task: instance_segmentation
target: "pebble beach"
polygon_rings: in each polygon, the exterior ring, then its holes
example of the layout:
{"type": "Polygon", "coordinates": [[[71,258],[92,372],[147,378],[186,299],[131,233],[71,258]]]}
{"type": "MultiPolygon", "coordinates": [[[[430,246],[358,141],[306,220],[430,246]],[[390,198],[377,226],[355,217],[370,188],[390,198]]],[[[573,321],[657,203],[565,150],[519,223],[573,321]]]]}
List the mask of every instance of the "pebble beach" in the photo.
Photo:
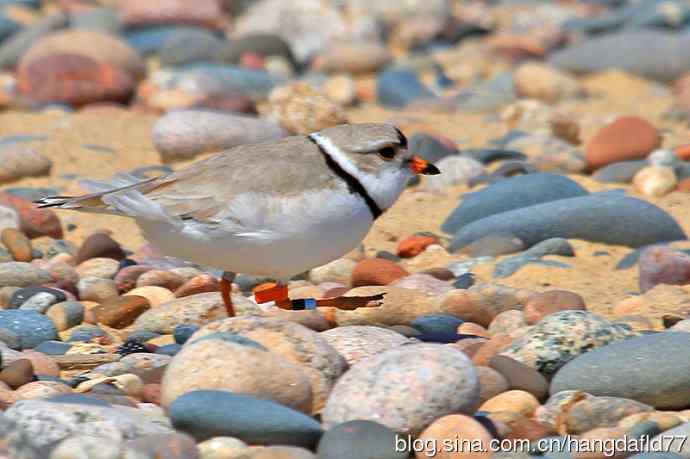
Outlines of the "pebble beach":
{"type": "Polygon", "coordinates": [[[0,459],[582,459],[690,459],[690,183],[690,0],[194,0],[0,0],[0,459]],[[287,310],[254,301],[254,294],[277,280],[240,272],[231,287],[236,317],[228,317],[220,292],[219,269],[168,256],[146,240],[133,220],[115,216],[38,208],[34,201],[49,196],[73,196],[89,192],[81,180],[117,183],[123,172],[142,180],[172,172],[234,147],[307,134],[345,123],[391,123],[407,136],[409,149],[436,165],[442,174],[413,178],[395,205],[382,215],[356,250],[290,280],[290,299],[386,294],[380,303],[356,309],[287,310]]]}

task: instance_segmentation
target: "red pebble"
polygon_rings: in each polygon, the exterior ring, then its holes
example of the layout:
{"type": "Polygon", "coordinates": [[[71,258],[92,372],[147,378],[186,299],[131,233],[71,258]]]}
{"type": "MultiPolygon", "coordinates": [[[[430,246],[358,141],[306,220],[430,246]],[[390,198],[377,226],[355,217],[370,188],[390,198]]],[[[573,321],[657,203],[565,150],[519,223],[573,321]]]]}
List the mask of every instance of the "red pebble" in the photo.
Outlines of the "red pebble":
{"type": "Polygon", "coordinates": [[[429,245],[439,244],[439,241],[436,237],[427,235],[412,235],[401,241],[398,246],[397,252],[398,256],[405,258],[411,258],[416,256],[423,252],[429,245]]]}

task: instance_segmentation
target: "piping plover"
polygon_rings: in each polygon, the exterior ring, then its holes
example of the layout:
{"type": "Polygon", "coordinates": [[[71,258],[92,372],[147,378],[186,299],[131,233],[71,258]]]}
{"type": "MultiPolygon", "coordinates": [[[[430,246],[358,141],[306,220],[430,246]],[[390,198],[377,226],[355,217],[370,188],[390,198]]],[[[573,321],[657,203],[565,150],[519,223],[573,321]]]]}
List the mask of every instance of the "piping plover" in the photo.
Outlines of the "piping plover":
{"type": "Polygon", "coordinates": [[[40,206],[119,215],[135,219],[145,237],[164,253],[203,265],[223,269],[221,291],[229,316],[235,315],[229,292],[236,272],[270,277],[277,280],[276,287],[254,294],[258,303],[275,301],[278,306],[289,309],[311,309],[317,306],[338,306],[351,310],[381,296],[331,299],[289,300],[287,293],[287,281],[293,276],[336,259],[355,248],[364,238],[375,220],[395,203],[410,178],[417,174],[437,175],[440,170],[423,159],[408,152],[406,138],[396,127],[386,124],[347,124],[328,128],[312,134],[288,137],[279,141],[238,146],[175,172],[145,180],[119,173],[112,183],[83,182],[93,193],[75,197],[54,196],[36,201],[40,206]]]}

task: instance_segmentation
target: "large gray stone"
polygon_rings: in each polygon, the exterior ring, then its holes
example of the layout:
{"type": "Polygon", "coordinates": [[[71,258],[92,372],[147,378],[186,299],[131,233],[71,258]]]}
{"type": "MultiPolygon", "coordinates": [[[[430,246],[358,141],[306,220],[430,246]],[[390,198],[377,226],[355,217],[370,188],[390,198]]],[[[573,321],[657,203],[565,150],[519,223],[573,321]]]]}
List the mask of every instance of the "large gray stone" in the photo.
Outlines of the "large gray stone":
{"type": "Polygon", "coordinates": [[[688,239],[676,221],[668,214],[653,204],[618,193],[609,192],[558,200],[504,212],[481,219],[467,225],[457,232],[450,246],[450,251],[456,251],[473,242],[489,234],[513,234],[529,247],[543,240],[553,238],[579,239],[602,243],[640,247],[656,243],[688,239]]]}
{"type": "Polygon", "coordinates": [[[108,407],[75,403],[58,403],[47,400],[23,400],[14,404],[5,413],[5,417],[14,422],[25,431],[31,442],[37,448],[43,448],[51,446],[75,434],[89,435],[117,439],[121,438],[132,439],[152,434],[173,432],[166,418],[148,416],[136,409],[122,406],[118,407],[108,407]]]}
{"type": "Polygon", "coordinates": [[[191,435],[198,441],[203,441],[213,437],[224,436],[234,437],[249,443],[259,445],[269,445],[274,444],[313,447],[323,433],[318,422],[305,414],[268,400],[259,399],[248,395],[238,394],[222,391],[202,390],[188,393],[176,399],[172,404],[169,411],[174,427],[191,435]]]}
{"type": "Polygon", "coordinates": [[[576,358],[564,366],[555,376],[551,385],[551,394],[566,390],[580,390],[594,395],[620,397],[636,400],[661,409],[684,409],[690,405],[690,333],[678,332],[664,332],[636,337],[593,350],[576,358]]]}
{"type": "Polygon", "coordinates": [[[493,184],[477,192],[469,193],[464,195],[460,204],[450,215],[443,224],[442,229],[449,233],[455,233],[466,225],[486,217],[507,211],[547,202],[579,196],[587,195],[588,191],[569,178],[560,175],[548,173],[535,173],[512,177],[493,184]]]}
{"type": "Polygon", "coordinates": [[[610,69],[620,69],[639,76],[665,81],[677,79],[690,69],[690,34],[680,34],[662,31],[641,30],[639,31],[623,31],[596,37],[552,54],[549,59],[550,63],[561,69],[580,74],[602,71],[610,69]]]}
{"type": "Polygon", "coordinates": [[[324,427],[329,428],[341,423],[354,420],[370,420],[380,423],[397,432],[418,434],[435,419],[446,414],[457,413],[473,414],[479,405],[479,381],[477,371],[470,359],[459,350],[439,344],[412,344],[391,349],[378,355],[358,362],[339,379],[332,391],[322,414],[324,427]]]}

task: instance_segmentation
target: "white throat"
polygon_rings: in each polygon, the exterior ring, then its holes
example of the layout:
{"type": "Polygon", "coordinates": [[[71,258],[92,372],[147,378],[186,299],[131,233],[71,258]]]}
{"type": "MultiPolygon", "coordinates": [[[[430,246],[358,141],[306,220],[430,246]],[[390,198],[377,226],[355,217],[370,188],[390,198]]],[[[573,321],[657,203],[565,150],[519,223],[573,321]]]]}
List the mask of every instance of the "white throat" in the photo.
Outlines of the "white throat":
{"type": "Polygon", "coordinates": [[[357,180],[381,209],[385,211],[393,205],[404,189],[407,182],[411,177],[412,173],[400,168],[389,168],[376,175],[366,173],[358,169],[357,167],[340,148],[327,137],[318,132],[308,135],[326,154],[346,172],[357,180]]]}

